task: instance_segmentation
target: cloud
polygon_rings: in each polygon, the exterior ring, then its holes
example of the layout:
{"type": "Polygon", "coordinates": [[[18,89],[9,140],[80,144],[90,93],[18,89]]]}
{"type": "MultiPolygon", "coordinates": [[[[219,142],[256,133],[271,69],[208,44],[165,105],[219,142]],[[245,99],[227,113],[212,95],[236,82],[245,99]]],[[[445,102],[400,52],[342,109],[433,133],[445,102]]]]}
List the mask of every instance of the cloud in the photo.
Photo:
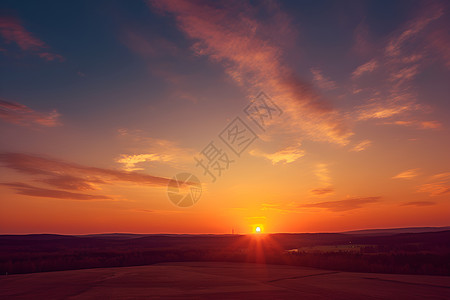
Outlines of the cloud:
{"type": "MultiPolygon", "coordinates": [[[[353,89],[363,95],[369,94],[364,104],[357,106],[353,112],[357,120],[362,121],[373,119],[381,119],[402,117],[404,121],[415,121],[413,120],[405,120],[405,117],[409,118],[414,112],[426,112],[430,109],[423,105],[419,104],[417,86],[414,81],[418,75],[431,60],[430,43],[428,39],[430,30],[437,26],[443,26],[437,21],[443,15],[444,5],[439,3],[430,3],[423,6],[415,18],[403,25],[391,35],[383,46],[382,53],[373,58],[367,63],[357,68],[352,75],[353,80],[366,73],[376,70],[382,76],[370,82],[361,82],[366,85],[361,87],[354,83],[353,89]]],[[[417,128],[425,129],[438,126],[437,123],[426,123],[418,124],[417,128]]]]}
{"type": "Polygon", "coordinates": [[[428,36],[428,40],[430,41],[430,44],[435,52],[440,55],[447,69],[450,69],[450,38],[448,33],[449,32],[444,29],[449,27],[450,25],[448,21],[447,24],[444,24],[444,28],[440,28],[428,36]]]}
{"type": "MultiPolygon", "coordinates": [[[[55,188],[74,191],[100,190],[102,185],[110,184],[125,183],[144,186],[166,187],[170,179],[139,173],[85,166],[81,165],[38,156],[20,153],[0,153],[0,161],[4,167],[32,176],[36,182],[40,182],[55,188]]],[[[23,194],[32,195],[61,195],[66,198],[70,196],[79,198],[79,200],[87,200],[97,196],[88,194],[70,193],[57,193],[58,191],[29,186],[24,184],[21,186],[16,183],[6,183],[3,185],[8,185],[23,194]],[[85,199],[78,195],[86,195],[85,199]]],[[[102,199],[106,199],[104,195],[102,199]]]]}
{"type": "Polygon", "coordinates": [[[334,193],[334,189],[331,184],[332,182],[327,164],[323,163],[317,163],[314,170],[314,175],[317,177],[319,185],[321,186],[310,191],[313,196],[325,196],[334,193]]]}
{"type": "Polygon", "coordinates": [[[322,71],[316,68],[311,68],[310,70],[313,75],[313,80],[319,88],[323,89],[324,90],[331,90],[336,88],[337,87],[335,82],[325,77],[322,73],[322,71]]]}
{"type": "Polygon", "coordinates": [[[351,151],[355,152],[359,152],[364,150],[368,148],[372,143],[372,141],[368,140],[364,140],[359,143],[353,146],[350,150],[351,151]]]}
{"type": "Polygon", "coordinates": [[[121,154],[120,158],[119,158],[115,160],[119,163],[124,164],[123,169],[127,171],[131,171],[142,170],[144,169],[140,167],[135,167],[138,163],[150,161],[150,162],[155,161],[164,162],[171,161],[171,156],[163,153],[159,154],[155,153],[151,153],[149,154],[141,154],[133,155],[121,154]]]}
{"type": "Polygon", "coordinates": [[[436,205],[436,203],[431,201],[411,201],[413,202],[409,202],[401,204],[401,206],[429,206],[436,205]]]}
{"type": "Polygon", "coordinates": [[[368,62],[356,68],[354,72],[353,70],[352,77],[354,79],[356,79],[363,75],[365,73],[370,73],[374,71],[378,66],[378,63],[376,59],[373,59],[368,62]]]}
{"type": "Polygon", "coordinates": [[[288,164],[286,163],[291,163],[297,160],[305,155],[305,151],[300,149],[299,148],[299,144],[298,146],[286,147],[287,148],[281,150],[274,153],[267,153],[257,150],[252,150],[248,153],[253,156],[266,158],[272,162],[272,164],[283,163],[288,164]]]}
{"type": "Polygon", "coordinates": [[[403,49],[407,43],[415,39],[420,32],[430,23],[440,18],[443,14],[443,8],[437,5],[431,5],[422,11],[422,15],[414,20],[410,21],[400,33],[392,37],[385,48],[385,54],[390,57],[397,56],[401,55],[403,49]]]}
{"type": "Polygon", "coordinates": [[[328,165],[324,163],[319,163],[318,165],[317,163],[314,173],[315,175],[318,179],[320,183],[324,184],[328,184],[331,182],[331,178],[329,174],[328,165]]]}
{"type": "Polygon", "coordinates": [[[286,117],[281,125],[287,130],[304,132],[309,139],[344,144],[348,144],[348,139],[352,134],[345,123],[345,117],[314,91],[310,85],[305,83],[298,78],[293,70],[283,59],[283,44],[292,39],[292,27],[289,23],[289,17],[280,11],[276,4],[272,2],[264,3],[256,7],[247,2],[213,2],[203,3],[188,1],[151,1],[152,6],[158,11],[172,14],[175,18],[179,28],[191,39],[196,41],[192,48],[199,55],[206,55],[213,61],[224,66],[226,73],[241,86],[245,87],[250,95],[255,95],[262,89],[275,100],[282,108],[286,117]],[[266,17],[263,24],[256,17],[258,8],[263,10],[266,17]]]}
{"type": "Polygon", "coordinates": [[[380,197],[366,197],[364,198],[354,198],[342,200],[322,202],[318,203],[306,204],[299,205],[300,208],[321,208],[329,210],[335,212],[339,212],[352,210],[360,208],[368,204],[379,202],[380,197]]]}
{"type": "Polygon", "coordinates": [[[389,118],[402,114],[406,112],[421,110],[419,109],[423,108],[414,101],[414,97],[409,94],[404,93],[385,100],[378,98],[371,99],[369,103],[359,106],[356,111],[358,120],[380,119],[389,118]]]}
{"type": "Polygon", "coordinates": [[[111,197],[102,195],[97,195],[77,193],[43,188],[32,186],[28,184],[22,183],[0,183],[1,185],[9,187],[15,190],[18,194],[36,197],[55,198],[59,199],[80,200],[114,200],[111,197]]]}
{"type": "Polygon", "coordinates": [[[355,39],[354,45],[352,50],[358,54],[362,56],[364,56],[372,52],[373,50],[373,46],[370,40],[369,34],[369,30],[366,23],[363,20],[356,28],[354,31],[354,41],[355,39]]]}
{"type": "Polygon", "coordinates": [[[428,178],[427,183],[421,184],[423,185],[418,186],[417,191],[418,192],[427,193],[431,196],[438,196],[450,194],[450,172],[443,172],[445,173],[440,173],[432,176],[428,178]]]}
{"type": "Polygon", "coordinates": [[[0,17],[0,35],[7,44],[15,43],[22,51],[28,52],[38,56],[43,59],[48,61],[52,61],[56,60],[60,61],[64,61],[64,58],[60,55],[53,53],[49,51],[49,47],[46,43],[35,37],[22,26],[21,22],[17,18],[9,17],[0,17]]]}
{"type": "Polygon", "coordinates": [[[427,121],[407,120],[400,120],[396,121],[390,122],[385,122],[382,124],[391,125],[398,125],[403,126],[414,127],[420,129],[438,129],[442,128],[442,124],[440,122],[436,121],[427,121]]]}
{"type": "Polygon", "coordinates": [[[398,174],[391,178],[396,179],[411,179],[418,176],[418,170],[420,169],[412,169],[405,171],[398,174]]]}
{"type": "Polygon", "coordinates": [[[334,193],[334,188],[330,187],[326,188],[319,188],[311,190],[311,193],[316,196],[320,196],[332,194],[334,193]]]}
{"type": "Polygon", "coordinates": [[[167,140],[154,138],[145,136],[143,132],[139,130],[130,130],[123,128],[118,130],[119,137],[125,141],[127,146],[131,147],[133,153],[121,154],[115,161],[123,165],[123,170],[130,171],[144,170],[142,163],[147,162],[155,162],[168,164],[172,166],[180,168],[183,163],[192,162],[193,157],[196,152],[191,149],[178,146],[177,143],[167,140]]]}
{"type": "Polygon", "coordinates": [[[4,100],[0,98],[0,118],[7,122],[14,124],[26,126],[38,125],[48,127],[53,127],[61,125],[60,120],[59,122],[60,114],[55,110],[48,113],[37,112],[26,106],[18,103],[4,100]]]}

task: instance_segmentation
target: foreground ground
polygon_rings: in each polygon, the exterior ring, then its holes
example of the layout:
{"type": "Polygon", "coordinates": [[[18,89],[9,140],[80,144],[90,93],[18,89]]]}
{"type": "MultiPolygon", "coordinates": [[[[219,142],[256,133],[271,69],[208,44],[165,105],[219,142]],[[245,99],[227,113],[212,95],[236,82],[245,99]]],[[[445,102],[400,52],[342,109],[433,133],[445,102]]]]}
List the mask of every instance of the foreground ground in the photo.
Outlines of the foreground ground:
{"type": "Polygon", "coordinates": [[[161,298],[215,299],[373,299],[450,299],[450,277],[436,276],[402,275],[340,272],[292,266],[230,263],[189,262],[191,263],[167,263],[147,266],[95,269],[0,276],[0,299],[138,299],[161,298]]]}

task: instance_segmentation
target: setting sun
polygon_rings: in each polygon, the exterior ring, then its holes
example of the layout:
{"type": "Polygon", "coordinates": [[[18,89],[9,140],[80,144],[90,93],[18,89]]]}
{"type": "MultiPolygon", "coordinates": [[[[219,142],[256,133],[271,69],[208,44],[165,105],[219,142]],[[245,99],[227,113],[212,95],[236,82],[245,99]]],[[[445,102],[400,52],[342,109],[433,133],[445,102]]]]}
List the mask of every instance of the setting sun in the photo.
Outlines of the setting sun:
{"type": "Polygon", "coordinates": [[[255,232],[257,233],[261,233],[261,226],[260,228],[259,226],[255,228],[255,232]]]}

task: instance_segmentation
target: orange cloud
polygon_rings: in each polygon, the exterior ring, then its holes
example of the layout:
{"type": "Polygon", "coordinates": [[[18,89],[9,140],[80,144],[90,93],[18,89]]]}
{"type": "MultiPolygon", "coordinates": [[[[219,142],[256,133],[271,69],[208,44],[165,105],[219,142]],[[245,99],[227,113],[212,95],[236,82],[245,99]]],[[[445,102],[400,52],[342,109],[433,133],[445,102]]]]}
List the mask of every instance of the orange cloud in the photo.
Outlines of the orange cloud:
{"type": "Polygon", "coordinates": [[[413,202],[408,202],[401,205],[404,206],[429,206],[436,205],[436,203],[435,202],[427,201],[411,201],[413,202]]]}
{"type": "Polygon", "coordinates": [[[133,149],[133,153],[127,154],[122,154],[115,161],[123,165],[123,170],[130,171],[144,170],[142,163],[147,162],[156,162],[169,164],[178,167],[183,163],[192,161],[195,151],[191,149],[179,147],[176,143],[168,140],[148,137],[144,135],[142,131],[137,130],[131,131],[123,128],[118,130],[119,137],[126,140],[126,144],[133,149]]]}
{"type": "Polygon", "coordinates": [[[444,173],[440,173],[432,176],[428,179],[428,183],[423,184],[418,187],[417,190],[419,192],[427,193],[431,196],[436,196],[445,195],[450,193],[450,172],[446,172],[444,173]]]}
{"type": "Polygon", "coordinates": [[[355,79],[359,78],[361,76],[365,73],[370,73],[374,71],[378,66],[378,61],[377,63],[376,59],[373,59],[368,62],[356,68],[354,72],[352,74],[352,78],[355,79]]]}
{"type": "Polygon", "coordinates": [[[0,35],[7,44],[14,43],[23,51],[27,51],[36,55],[48,61],[58,60],[60,61],[64,61],[64,58],[60,55],[52,53],[48,51],[49,47],[46,43],[35,37],[23,27],[21,23],[18,19],[11,17],[0,17],[0,35]]]}
{"type": "Polygon", "coordinates": [[[250,95],[255,95],[258,91],[263,90],[275,100],[283,109],[287,118],[283,120],[287,130],[302,130],[310,139],[315,140],[327,141],[339,144],[346,144],[352,134],[345,124],[345,117],[331,107],[331,104],[325,101],[307,84],[301,81],[290,67],[282,58],[283,50],[279,45],[280,36],[287,37],[291,31],[287,18],[273,2],[266,9],[267,17],[264,24],[258,21],[253,14],[255,8],[244,2],[224,3],[213,2],[201,3],[186,1],[150,1],[154,8],[161,12],[168,12],[173,14],[180,28],[190,38],[196,41],[192,49],[199,55],[208,55],[210,59],[221,64],[226,68],[226,72],[239,84],[247,88],[250,95]],[[273,32],[272,28],[279,28],[282,32],[273,32]]]}
{"type": "Polygon", "coordinates": [[[0,99],[0,118],[7,122],[14,124],[26,126],[34,125],[38,125],[48,127],[54,127],[60,125],[60,121],[59,120],[60,114],[55,110],[49,113],[43,113],[35,111],[30,108],[26,106],[21,104],[0,99]]]}
{"type": "Polygon", "coordinates": [[[325,77],[322,73],[322,71],[316,68],[309,69],[313,75],[313,80],[319,88],[323,89],[324,90],[331,90],[337,88],[336,83],[328,78],[325,77]]]}
{"type": "Polygon", "coordinates": [[[413,126],[420,129],[438,129],[442,127],[441,123],[437,121],[418,121],[414,120],[406,121],[402,121],[398,120],[400,121],[386,122],[382,124],[391,125],[409,126],[413,126]]]}
{"type": "Polygon", "coordinates": [[[298,148],[300,146],[298,145],[299,146],[285,147],[287,148],[281,150],[274,153],[266,153],[261,151],[255,150],[251,150],[249,153],[254,156],[266,158],[272,162],[272,164],[283,163],[291,163],[297,160],[305,155],[305,151],[298,148]]]}
{"type": "MultiPolygon", "coordinates": [[[[450,69],[450,38],[448,32],[444,29],[446,28],[440,28],[431,34],[430,34],[428,39],[430,43],[434,49],[441,57],[447,69],[450,69]]],[[[443,25],[448,28],[450,26],[450,22],[446,22],[448,23],[443,25]]]]}
{"type": "Polygon", "coordinates": [[[363,198],[354,198],[342,200],[322,202],[318,203],[308,204],[299,205],[300,208],[322,208],[327,209],[334,212],[339,212],[352,210],[360,208],[367,204],[375,203],[379,202],[380,197],[367,197],[363,198]]]}
{"type": "Polygon", "coordinates": [[[359,152],[364,150],[368,148],[372,143],[373,142],[369,140],[365,140],[353,146],[350,150],[351,151],[355,152],[359,152]]]}
{"type": "MultiPolygon", "coordinates": [[[[21,153],[0,153],[0,162],[2,162],[4,167],[32,176],[34,180],[60,189],[80,191],[95,190],[99,190],[101,185],[121,182],[147,186],[166,187],[170,179],[139,173],[84,166],[77,164],[21,153]]],[[[49,195],[48,197],[56,197],[61,194],[64,199],[75,198],[80,200],[99,199],[100,196],[76,193],[66,193],[62,191],[53,190],[16,183],[3,183],[22,194],[31,195],[49,195]]],[[[100,199],[110,199],[106,195],[100,199]]]]}
{"type": "Polygon", "coordinates": [[[334,193],[334,188],[330,187],[326,188],[319,188],[311,190],[311,192],[313,195],[320,196],[332,194],[334,193]]]}
{"type": "Polygon", "coordinates": [[[387,45],[385,49],[385,54],[391,57],[400,55],[402,52],[402,48],[407,42],[416,38],[417,34],[421,32],[428,24],[440,18],[443,14],[443,8],[437,5],[430,5],[424,9],[421,16],[415,19],[408,23],[401,33],[391,38],[387,45]]]}
{"type": "Polygon", "coordinates": [[[111,197],[102,195],[97,195],[77,193],[57,190],[51,189],[42,188],[33,186],[23,183],[2,183],[0,184],[11,188],[15,190],[18,194],[36,197],[55,198],[59,199],[80,200],[114,200],[111,197]]]}
{"type": "Polygon", "coordinates": [[[412,169],[405,171],[398,174],[391,178],[396,179],[411,179],[418,176],[418,170],[420,169],[412,169]]]}
{"type": "MultiPolygon", "coordinates": [[[[418,93],[414,81],[417,76],[430,60],[430,42],[426,39],[429,35],[428,27],[433,31],[433,26],[443,26],[435,20],[442,19],[445,5],[438,3],[427,4],[418,12],[418,16],[399,28],[388,40],[383,49],[382,54],[375,57],[367,63],[357,68],[352,75],[353,80],[366,72],[370,72],[377,69],[379,73],[384,75],[380,80],[374,81],[375,85],[370,88],[366,87],[362,89],[355,83],[353,87],[354,91],[371,93],[365,104],[358,106],[355,110],[356,117],[359,121],[374,119],[394,118],[399,116],[403,117],[409,113],[416,111],[425,111],[426,107],[418,103],[418,93]]],[[[439,127],[437,123],[425,123],[417,123],[416,127],[425,129],[439,127]]],[[[401,120],[404,121],[416,123],[416,120],[401,120]]]]}

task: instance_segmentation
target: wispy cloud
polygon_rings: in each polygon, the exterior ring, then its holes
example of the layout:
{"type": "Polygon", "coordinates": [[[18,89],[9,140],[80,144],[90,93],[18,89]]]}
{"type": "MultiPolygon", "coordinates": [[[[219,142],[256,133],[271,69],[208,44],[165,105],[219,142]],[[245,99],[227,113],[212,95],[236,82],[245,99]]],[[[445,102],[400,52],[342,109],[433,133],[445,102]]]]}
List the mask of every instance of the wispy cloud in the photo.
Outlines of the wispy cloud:
{"type": "Polygon", "coordinates": [[[363,198],[354,198],[342,200],[335,201],[331,201],[316,203],[299,205],[300,208],[320,208],[329,210],[335,212],[339,212],[352,210],[361,208],[366,205],[379,202],[380,197],[365,197],[363,198]]]}
{"type": "Polygon", "coordinates": [[[412,202],[407,202],[400,205],[405,206],[420,206],[418,207],[427,206],[431,206],[436,205],[436,203],[431,201],[410,201],[412,202]]]}
{"type": "Polygon", "coordinates": [[[391,57],[398,56],[402,54],[403,48],[408,41],[414,40],[417,36],[427,25],[433,21],[439,19],[443,14],[443,8],[437,5],[429,5],[432,7],[429,7],[423,11],[421,16],[409,22],[401,32],[391,38],[386,47],[385,50],[386,55],[391,57]]]}
{"type": "Polygon", "coordinates": [[[39,197],[52,198],[74,200],[114,200],[111,197],[103,195],[98,195],[78,193],[71,192],[52,189],[42,188],[23,183],[0,183],[1,185],[9,187],[15,190],[19,194],[28,196],[39,197]]]}
{"type": "Polygon", "coordinates": [[[281,37],[288,39],[293,31],[289,23],[289,17],[280,11],[276,4],[272,2],[257,6],[263,9],[266,16],[264,23],[258,21],[256,10],[251,4],[242,2],[215,2],[201,3],[189,1],[152,1],[153,6],[159,11],[172,13],[175,18],[180,29],[190,38],[196,41],[192,49],[199,55],[207,55],[210,59],[223,65],[229,76],[242,86],[246,87],[250,95],[254,95],[262,89],[272,96],[283,109],[286,117],[283,124],[286,130],[302,130],[309,139],[327,141],[340,144],[348,144],[348,139],[352,134],[345,124],[345,117],[341,114],[312,89],[310,85],[300,81],[289,65],[283,61],[283,48],[279,46],[281,37]],[[273,27],[278,29],[275,34],[273,27]]]}
{"type": "Polygon", "coordinates": [[[364,140],[355,145],[349,151],[358,152],[362,151],[366,149],[372,145],[372,141],[368,140],[364,140]]]}
{"type": "Polygon", "coordinates": [[[354,38],[353,52],[354,52],[361,56],[365,56],[369,54],[373,51],[373,47],[372,43],[370,39],[368,26],[367,25],[365,21],[363,20],[364,21],[360,22],[353,32],[354,38]]]}
{"type": "Polygon", "coordinates": [[[147,162],[152,162],[165,163],[177,167],[181,167],[182,164],[188,161],[191,162],[195,151],[192,149],[181,147],[176,143],[168,140],[149,137],[139,130],[130,130],[123,128],[118,130],[119,137],[126,140],[126,144],[134,148],[133,153],[125,153],[120,155],[115,161],[123,165],[123,170],[130,171],[145,170],[142,163],[147,162]]]}
{"type": "Polygon", "coordinates": [[[19,19],[12,17],[0,17],[0,35],[7,44],[15,43],[21,50],[36,55],[45,60],[50,61],[64,61],[63,57],[50,51],[50,47],[44,42],[36,37],[31,33],[24,28],[19,19]]]}
{"type": "Polygon", "coordinates": [[[317,163],[314,170],[314,174],[316,177],[318,182],[319,188],[316,188],[310,191],[311,195],[314,196],[325,196],[330,195],[334,193],[334,187],[331,186],[332,181],[328,167],[328,165],[324,163],[317,163]]]}
{"type": "Polygon", "coordinates": [[[60,114],[55,110],[48,113],[38,112],[22,104],[5,100],[0,98],[0,118],[7,122],[14,124],[26,126],[34,125],[38,125],[48,127],[54,127],[62,124],[59,122],[60,114]]]}
{"type": "MultiPolygon", "coordinates": [[[[100,190],[102,185],[110,184],[125,183],[144,186],[165,187],[167,186],[169,179],[140,173],[85,166],[73,163],[60,161],[55,159],[20,153],[0,153],[0,161],[4,167],[29,175],[33,178],[35,182],[40,182],[55,188],[81,192],[91,190],[100,190]]],[[[12,183],[3,183],[15,189],[23,194],[32,195],[61,195],[77,197],[81,200],[85,196],[76,196],[81,193],[70,194],[47,189],[45,188],[35,187],[24,184],[12,183]]],[[[101,197],[104,199],[110,198],[106,196],[83,194],[86,195],[86,199],[93,199],[93,197],[101,197]]]]}
{"type": "Polygon", "coordinates": [[[414,127],[420,129],[438,129],[442,128],[442,124],[440,122],[436,121],[428,121],[408,120],[399,120],[390,122],[385,122],[382,124],[391,125],[397,125],[410,127],[414,127]]]}
{"type": "Polygon", "coordinates": [[[320,163],[316,165],[316,167],[314,173],[318,179],[320,183],[325,184],[330,184],[331,180],[330,173],[328,167],[328,165],[324,163],[320,163]]]}
{"type": "Polygon", "coordinates": [[[311,190],[311,193],[318,196],[333,194],[334,192],[334,188],[330,187],[326,188],[319,188],[311,190]]]}
{"type": "Polygon", "coordinates": [[[378,67],[378,63],[376,59],[373,59],[368,62],[356,68],[354,72],[352,74],[352,78],[355,79],[359,78],[361,76],[366,73],[370,73],[374,71],[378,67]]]}
{"type": "Polygon", "coordinates": [[[249,152],[253,156],[266,158],[272,162],[272,164],[285,163],[290,163],[294,162],[305,155],[305,151],[299,148],[301,146],[299,145],[297,146],[293,146],[287,147],[283,149],[273,153],[266,153],[262,151],[254,149],[249,152]]]}
{"type": "Polygon", "coordinates": [[[419,175],[418,171],[420,170],[418,169],[411,169],[406,171],[405,171],[398,174],[392,177],[394,179],[411,179],[417,177],[419,175]]]}
{"type": "Polygon", "coordinates": [[[321,89],[326,90],[331,90],[336,88],[337,87],[336,83],[323,75],[321,70],[320,70],[316,68],[311,68],[310,70],[313,75],[313,80],[316,85],[321,89]]]}
{"type": "Polygon", "coordinates": [[[447,21],[447,24],[444,24],[444,26],[435,31],[431,34],[429,35],[428,39],[430,42],[430,44],[434,50],[442,59],[442,60],[447,68],[448,69],[450,69],[450,38],[448,33],[449,32],[444,29],[450,27],[450,21],[447,21]]]}
{"type": "Polygon", "coordinates": [[[443,172],[445,173],[440,173],[432,176],[428,178],[427,183],[421,184],[423,185],[418,186],[417,191],[420,192],[427,193],[431,196],[438,196],[450,194],[450,172],[443,172]]]}
{"type": "MultiPolygon", "coordinates": [[[[382,49],[382,53],[374,57],[368,62],[357,68],[352,75],[353,80],[359,78],[365,73],[376,71],[382,76],[371,82],[366,82],[360,86],[359,81],[354,82],[353,90],[357,91],[362,95],[368,95],[364,104],[357,106],[354,112],[359,121],[375,119],[391,119],[390,124],[405,125],[396,122],[395,118],[402,117],[402,121],[415,121],[410,119],[414,113],[428,112],[429,108],[419,102],[417,89],[415,83],[416,78],[430,61],[430,43],[427,39],[430,30],[439,25],[438,21],[443,15],[444,5],[434,2],[424,6],[413,19],[401,26],[389,37],[382,49]]],[[[438,126],[437,123],[430,123],[424,122],[422,126],[419,122],[416,128],[426,129],[438,126]]]]}

